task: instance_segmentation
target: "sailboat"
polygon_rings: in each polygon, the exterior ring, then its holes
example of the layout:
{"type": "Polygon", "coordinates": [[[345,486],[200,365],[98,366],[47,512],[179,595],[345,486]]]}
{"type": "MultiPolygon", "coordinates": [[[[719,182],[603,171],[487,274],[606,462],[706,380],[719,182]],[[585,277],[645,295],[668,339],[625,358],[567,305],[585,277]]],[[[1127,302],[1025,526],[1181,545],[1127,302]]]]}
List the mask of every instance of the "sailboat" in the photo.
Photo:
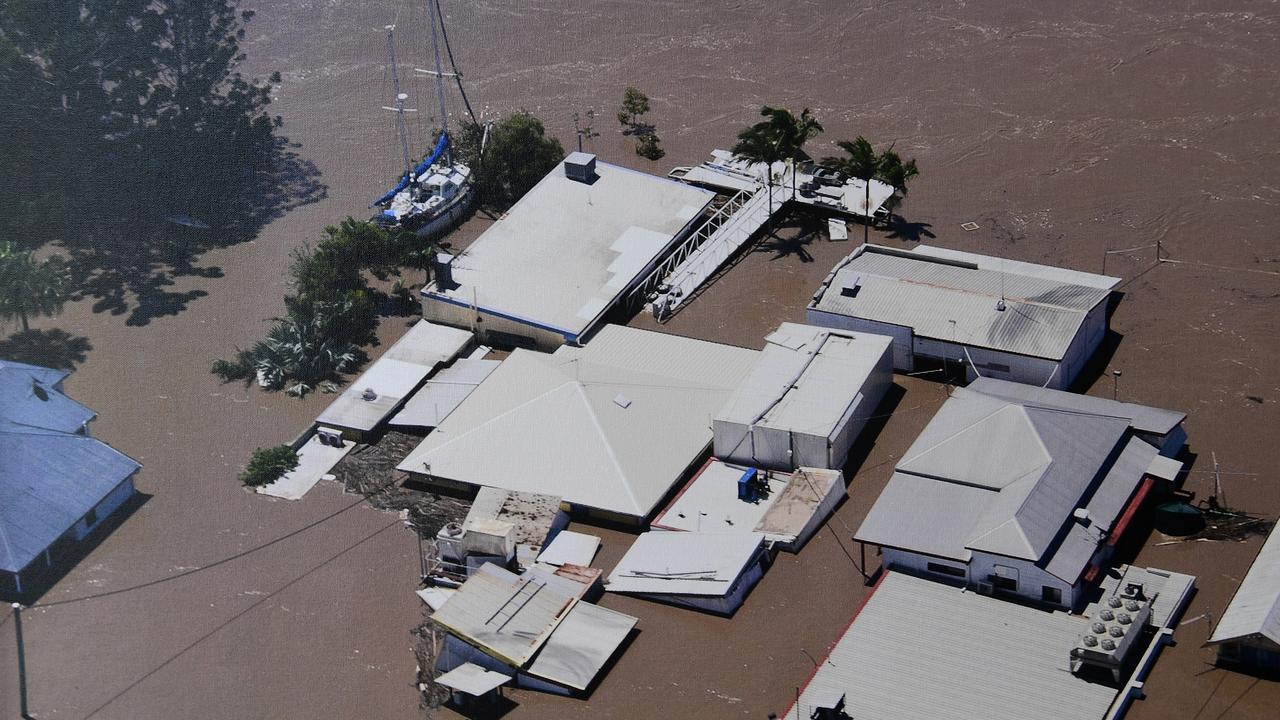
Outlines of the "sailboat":
{"type": "Polygon", "coordinates": [[[435,76],[439,106],[440,130],[435,146],[416,166],[411,166],[404,114],[417,110],[404,107],[408,96],[401,92],[395,54],[394,25],[386,26],[396,106],[383,108],[396,113],[404,170],[396,185],[370,205],[382,209],[372,220],[385,228],[411,230],[421,237],[435,236],[451,228],[460,221],[470,207],[473,194],[471,169],[454,157],[445,102],[445,76],[457,77],[456,68],[453,73],[445,73],[442,66],[438,35],[443,33],[442,25],[437,31],[437,23],[444,23],[437,0],[429,0],[435,70],[416,71],[435,76]]]}

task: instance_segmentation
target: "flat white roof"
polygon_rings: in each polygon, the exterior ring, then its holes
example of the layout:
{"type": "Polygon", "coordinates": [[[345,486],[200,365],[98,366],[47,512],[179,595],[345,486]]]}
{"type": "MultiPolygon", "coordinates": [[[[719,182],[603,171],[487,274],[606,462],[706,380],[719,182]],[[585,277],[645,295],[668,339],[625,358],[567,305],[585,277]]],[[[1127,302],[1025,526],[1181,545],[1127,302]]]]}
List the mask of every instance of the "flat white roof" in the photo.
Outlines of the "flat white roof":
{"type": "Polygon", "coordinates": [[[565,335],[571,341],[584,334],[604,311],[650,267],[677,236],[699,216],[714,197],[714,193],[672,180],[597,161],[595,181],[589,184],[567,178],[561,162],[500,219],[453,261],[452,278],[457,287],[443,291],[431,285],[422,292],[428,300],[448,302],[497,314],[565,335]]]}
{"type": "Polygon", "coordinates": [[[313,435],[297,452],[299,464],[276,481],[257,488],[257,493],[289,500],[300,500],[308,491],[344,457],[354,448],[355,443],[349,440],[343,440],[340,448],[320,443],[318,435],[313,435]]]}
{"type": "Polygon", "coordinates": [[[752,532],[691,532],[651,531],[640,535],[609,576],[605,589],[611,592],[708,596],[722,596],[729,593],[737,579],[756,557],[765,539],[764,535],[752,532]]]}
{"type": "Polygon", "coordinates": [[[343,391],[316,419],[319,424],[362,431],[374,430],[437,366],[452,361],[473,338],[470,332],[421,320],[412,327],[362,374],[348,385],[343,391]],[[365,390],[372,390],[372,398],[365,400],[365,390]]]}
{"type": "Polygon", "coordinates": [[[1089,311],[1105,301],[1120,279],[920,245],[909,251],[867,244],[859,247],[830,273],[810,304],[810,309],[911,328],[919,337],[1061,361],[1089,311]],[[1003,297],[1005,310],[996,307],[1003,297]]]}
{"type": "MultiPolygon", "coordinates": [[[[747,467],[713,459],[683,488],[678,497],[651,522],[652,528],[689,532],[754,532],[763,534],[769,542],[793,542],[805,528],[832,489],[832,484],[842,480],[841,471],[802,467],[794,473],[769,471],[767,480],[770,490],[768,497],[752,502],[740,500],[737,493],[739,479],[748,471],[747,467]]],[[[758,470],[762,477],[766,471],[758,470]]]]}
{"type": "Polygon", "coordinates": [[[436,682],[452,689],[478,697],[497,688],[511,680],[509,676],[497,672],[486,670],[477,665],[470,663],[464,663],[452,670],[437,677],[436,682]]]}
{"type": "Polygon", "coordinates": [[[889,350],[892,340],[889,336],[825,328],[793,323],[784,323],[766,338],[766,345],[748,376],[716,415],[715,420],[827,437],[837,429],[859,397],[866,382],[880,360],[889,350]]]}
{"type": "Polygon", "coordinates": [[[600,546],[600,537],[566,530],[561,530],[537,558],[537,562],[559,567],[565,565],[589,566],[600,546]]]}
{"type": "Polygon", "coordinates": [[[751,366],[758,351],[608,324],[584,347],[561,347],[552,355],[523,350],[515,351],[399,465],[399,469],[470,484],[557,495],[574,504],[645,518],[712,441],[710,419],[751,366]]]}
{"type": "Polygon", "coordinates": [[[1208,642],[1217,643],[1254,636],[1280,650],[1280,533],[1273,528],[1214,630],[1208,642]]]}
{"type": "Polygon", "coordinates": [[[1076,677],[1069,671],[1070,652],[1088,621],[1062,612],[1046,612],[902,574],[888,572],[801,693],[798,702],[783,717],[787,720],[807,720],[814,707],[834,704],[842,695],[850,717],[895,720],[972,717],[990,720],[1025,720],[1029,718],[1054,718],[1058,720],[1101,720],[1118,692],[1113,688],[1076,677]]]}
{"type": "Polygon", "coordinates": [[[434,428],[454,409],[501,363],[497,360],[461,358],[448,367],[442,369],[429,379],[425,385],[410,397],[401,409],[389,421],[389,425],[434,428]]]}

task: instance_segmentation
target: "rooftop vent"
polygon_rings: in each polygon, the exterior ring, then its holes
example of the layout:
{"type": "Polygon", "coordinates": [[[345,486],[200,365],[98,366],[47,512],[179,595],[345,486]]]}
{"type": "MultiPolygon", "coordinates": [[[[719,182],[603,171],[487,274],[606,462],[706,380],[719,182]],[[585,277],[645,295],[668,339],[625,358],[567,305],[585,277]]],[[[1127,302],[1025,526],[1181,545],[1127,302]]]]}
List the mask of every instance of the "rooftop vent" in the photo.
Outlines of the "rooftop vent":
{"type": "Polygon", "coordinates": [[[361,395],[362,400],[366,401],[371,402],[377,399],[378,397],[377,393],[371,388],[366,388],[361,395]]]}
{"type": "Polygon", "coordinates": [[[860,276],[854,276],[842,286],[840,291],[842,296],[852,298],[856,297],[861,287],[861,280],[860,276]]]}
{"type": "Polygon", "coordinates": [[[1078,508],[1073,513],[1073,518],[1083,526],[1087,527],[1092,523],[1088,509],[1084,508],[1078,508]]]}
{"type": "Polygon", "coordinates": [[[573,152],[563,161],[566,177],[572,180],[589,184],[594,181],[596,174],[596,155],[582,152],[573,152]]]}
{"type": "Polygon", "coordinates": [[[631,404],[632,400],[621,394],[617,394],[613,400],[615,404],[624,409],[628,408],[631,404]]]}

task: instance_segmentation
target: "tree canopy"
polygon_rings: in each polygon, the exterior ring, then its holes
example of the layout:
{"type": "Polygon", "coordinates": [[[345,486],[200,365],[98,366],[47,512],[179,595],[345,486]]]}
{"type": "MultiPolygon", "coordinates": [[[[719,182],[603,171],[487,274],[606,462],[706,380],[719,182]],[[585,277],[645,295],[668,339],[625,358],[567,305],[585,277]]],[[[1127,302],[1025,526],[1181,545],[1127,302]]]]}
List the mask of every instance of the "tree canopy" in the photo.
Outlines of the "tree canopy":
{"type": "Polygon", "coordinates": [[[547,136],[543,122],[523,108],[510,114],[493,124],[483,156],[479,155],[485,126],[475,123],[465,123],[457,138],[460,154],[475,174],[473,185],[480,205],[500,211],[506,210],[531,189],[566,156],[559,139],[547,136]]]}
{"type": "Polygon", "coordinates": [[[918,169],[914,159],[904,161],[892,146],[877,154],[870,142],[860,135],[853,141],[841,141],[836,144],[846,153],[842,156],[828,157],[822,160],[823,165],[846,175],[867,181],[873,179],[879,180],[893,187],[895,192],[886,203],[887,208],[891,213],[901,203],[902,197],[907,194],[909,181],[918,175],[918,169]]]}
{"type": "Polygon", "coordinates": [[[6,319],[19,318],[24,332],[29,330],[29,316],[52,316],[61,312],[66,299],[67,278],[65,264],[60,256],[54,255],[42,261],[36,260],[32,251],[19,249],[13,242],[2,242],[0,246],[0,316],[6,319]]]}

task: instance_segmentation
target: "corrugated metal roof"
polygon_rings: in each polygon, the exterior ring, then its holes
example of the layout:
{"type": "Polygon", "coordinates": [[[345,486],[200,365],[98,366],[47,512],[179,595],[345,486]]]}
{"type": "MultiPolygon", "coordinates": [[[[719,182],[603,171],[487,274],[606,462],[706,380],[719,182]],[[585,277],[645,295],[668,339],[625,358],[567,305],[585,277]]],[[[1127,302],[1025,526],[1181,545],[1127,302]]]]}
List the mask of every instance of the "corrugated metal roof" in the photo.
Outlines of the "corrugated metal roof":
{"type": "Polygon", "coordinates": [[[992,397],[1031,406],[1040,406],[1129,419],[1132,426],[1136,431],[1165,436],[1186,418],[1186,413],[1138,404],[1122,402],[1100,397],[1057,391],[1026,384],[991,378],[978,378],[968,385],[967,389],[992,397]]]}
{"type": "Polygon", "coordinates": [[[92,437],[22,426],[0,418],[0,570],[18,573],[139,468],[139,463],[92,437]]]}
{"type": "Polygon", "coordinates": [[[1076,677],[1069,670],[1069,654],[1087,620],[1058,612],[1049,613],[893,572],[887,574],[801,693],[798,704],[784,716],[787,720],[806,720],[818,701],[845,698],[845,710],[851,717],[884,720],[922,720],[934,718],[983,718],[987,720],[1025,720],[1029,718],[1055,718],[1059,720],[1097,720],[1105,715],[1117,690],[1076,677]]]}
{"type": "Polygon", "coordinates": [[[583,348],[562,347],[551,355],[521,350],[514,352],[399,465],[399,469],[479,485],[559,495],[569,502],[644,518],[711,442],[710,418],[748,371],[758,352],[698,340],[609,325],[583,348]]]}
{"type": "Polygon", "coordinates": [[[438,623],[468,643],[515,667],[523,667],[543,645],[552,632],[573,606],[577,599],[564,594],[534,578],[523,578],[490,563],[481,566],[432,617],[438,623]]]}
{"type": "Polygon", "coordinates": [[[853,252],[829,275],[810,307],[821,311],[909,327],[917,336],[1060,361],[1089,311],[1108,297],[1114,278],[1101,278],[1091,286],[1066,281],[1044,266],[1031,275],[1026,263],[1012,263],[1000,270],[1000,259],[978,256],[980,263],[938,259],[925,251],[901,251],[866,244],[853,252]],[[997,310],[997,302],[1003,297],[1006,310],[997,310]]]}
{"type": "Polygon", "coordinates": [[[892,340],[886,336],[823,328],[793,323],[784,323],[766,339],[767,344],[747,377],[717,414],[715,420],[829,437],[858,398],[875,365],[889,350],[892,340]]]}
{"type": "Polygon", "coordinates": [[[1060,391],[1041,391],[1036,405],[1023,405],[975,391],[976,384],[954,391],[906,453],[857,534],[858,540],[965,561],[974,550],[1039,562],[1063,579],[1073,581],[1100,540],[1099,529],[1107,530],[1150,465],[1157,449],[1129,434],[1129,419],[1053,407],[1053,400],[1074,397],[1060,391]],[[1089,507],[1096,523],[1088,533],[1076,533],[1055,544],[1076,507],[1089,507]]]}
{"type": "Polygon", "coordinates": [[[638,622],[637,618],[584,602],[578,602],[551,635],[529,667],[530,674],[579,690],[586,690],[622,644],[638,622]]]}
{"type": "Polygon", "coordinates": [[[613,303],[714,198],[714,194],[682,183],[597,161],[595,182],[588,184],[566,178],[562,164],[558,165],[454,261],[452,277],[457,286],[444,292],[431,286],[423,295],[430,301],[438,295],[462,304],[492,310],[573,335],[583,335],[604,308],[613,303]]]}
{"type": "Polygon", "coordinates": [[[429,379],[425,385],[408,399],[400,411],[389,420],[389,424],[395,426],[423,427],[434,428],[454,409],[501,363],[497,360],[461,358],[448,367],[442,369],[429,379]]]}
{"type": "Polygon", "coordinates": [[[349,384],[343,391],[317,418],[318,423],[335,427],[366,431],[374,429],[439,365],[453,360],[471,340],[473,334],[464,330],[435,324],[422,320],[417,323],[363,373],[349,384]],[[373,396],[365,400],[365,395],[370,389],[373,396]]]}
{"type": "Polygon", "coordinates": [[[67,376],[67,372],[19,363],[0,361],[0,418],[20,425],[72,433],[78,432],[96,416],[94,412],[59,391],[61,381],[67,376]]]}
{"type": "Polygon", "coordinates": [[[721,596],[729,593],[736,580],[756,557],[765,539],[764,534],[751,532],[695,532],[651,531],[640,535],[609,576],[606,589],[611,592],[707,596],[721,596]]]}
{"type": "Polygon", "coordinates": [[[1218,643],[1255,636],[1264,639],[1280,649],[1280,533],[1273,529],[1227,607],[1209,639],[1209,643],[1218,643]]]}

